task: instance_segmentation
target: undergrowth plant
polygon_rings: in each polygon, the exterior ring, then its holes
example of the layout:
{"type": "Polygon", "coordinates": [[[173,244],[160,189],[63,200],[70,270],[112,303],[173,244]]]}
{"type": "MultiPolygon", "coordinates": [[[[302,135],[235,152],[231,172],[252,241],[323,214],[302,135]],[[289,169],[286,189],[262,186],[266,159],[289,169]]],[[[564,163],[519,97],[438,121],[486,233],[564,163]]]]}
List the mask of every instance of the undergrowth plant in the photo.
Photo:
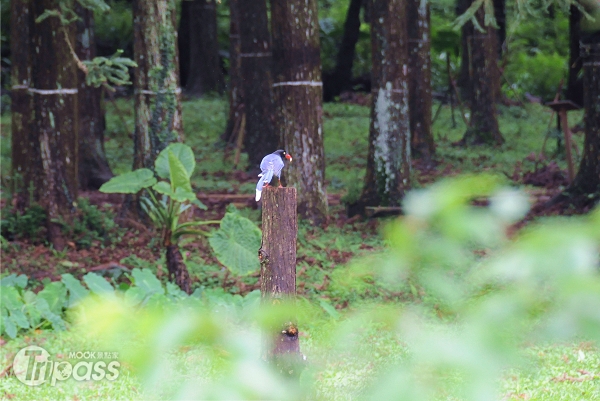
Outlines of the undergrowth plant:
{"type": "Polygon", "coordinates": [[[115,176],[100,188],[100,192],[115,193],[136,194],[143,191],[144,195],[140,197],[140,205],[160,233],[162,245],[165,249],[166,263],[170,278],[186,293],[191,293],[191,283],[189,273],[183,261],[178,242],[182,236],[198,236],[211,237],[209,241],[219,260],[234,273],[248,274],[258,269],[259,265],[256,253],[260,245],[261,231],[249,220],[230,209],[223,220],[183,221],[183,214],[193,205],[206,210],[206,205],[199,201],[192,189],[190,179],[196,164],[192,149],[184,143],[171,143],[156,158],[154,171],[144,168],[115,176]],[[220,224],[220,229],[213,234],[199,228],[205,225],[220,224]]]}

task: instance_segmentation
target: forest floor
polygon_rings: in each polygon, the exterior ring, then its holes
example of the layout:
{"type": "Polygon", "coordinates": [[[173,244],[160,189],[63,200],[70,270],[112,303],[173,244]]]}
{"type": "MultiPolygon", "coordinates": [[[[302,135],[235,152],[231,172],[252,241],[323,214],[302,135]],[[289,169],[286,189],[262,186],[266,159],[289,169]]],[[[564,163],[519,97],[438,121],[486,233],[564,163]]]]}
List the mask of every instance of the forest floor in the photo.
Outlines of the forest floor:
{"type": "MultiPolygon", "coordinates": [[[[298,293],[312,300],[326,300],[342,313],[373,302],[383,303],[414,300],[410,290],[394,291],[360,269],[355,262],[384,250],[383,227],[392,218],[368,219],[346,217],[345,203],[355,200],[362,188],[368,146],[369,108],[358,104],[337,103],[324,105],[324,121],[327,188],[331,217],[323,227],[313,227],[303,222],[299,224],[297,279],[298,293]]],[[[434,125],[437,154],[433,163],[414,162],[414,187],[420,188],[444,178],[464,173],[492,172],[505,176],[507,185],[524,190],[530,197],[532,210],[516,228],[549,215],[582,213],[573,209],[542,209],[543,205],[567,185],[565,155],[557,147],[556,137],[546,140],[545,157],[540,156],[551,112],[538,104],[529,104],[524,107],[500,107],[500,126],[506,141],[503,146],[468,148],[453,146],[466,129],[458,112],[453,121],[449,107],[444,106],[434,125]]],[[[94,192],[80,193],[83,213],[95,228],[87,230],[85,224],[72,230],[72,241],[66,250],[58,252],[43,242],[16,238],[2,244],[2,273],[27,274],[34,285],[57,279],[68,272],[79,278],[90,270],[110,277],[135,267],[147,267],[165,280],[165,266],[155,234],[133,221],[121,228],[113,223],[122,197],[94,192]]],[[[233,152],[216,144],[226,124],[226,100],[215,98],[187,101],[183,103],[186,141],[195,151],[197,166],[191,182],[200,199],[209,207],[206,211],[196,210],[196,218],[210,220],[222,218],[228,204],[233,203],[243,215],[260,224],[260,213],[253,199],[256,177],[245,172],[247,161],[244,155],[237,169],[232,166],[233,152]]],[[[362,391],[387,366],[406,356],[406,346],[390,333],[371,323],[357,331],[357,345],[350,353],[336,354],[319,344],[319,338],[329,335],[327,325],[316,319],[302,327],[302,351],[320,368],[317,400],[351,399],[362,391]]],[[[589,343],[577,342],[523,348],[523,352],[529,362],[526,369],[507,372],[501,383],[502,399],[535,399],[544,400],[593,399],[599,395],[594,374],[600,360],[600,351],[589,343]]],[[[128,366],[124,366],[119,380],[82,383],[67,381],[55,387],[27,388],[11,378],[0,383],[0,393],[7,399],[144,399],[143,385],[128,366]]],[[[258,287],[258,274],[242,277],[233,277],[218,263],[205,240],[185,241],[183,247],[185,261],[196,287],[213,288],[232,294],[245,294],[258,287]]],[[[132,100],[119,99],[107,104],[106,152],[113,170],[116,174],[131,170],[133,148],[131,133],[133,129],[132,100]]],[[[95,349],[86,337],[72,331],[36,331],[6,343],[0,338],[1,351],[6,358],[27,344],[41,344],[54,355],[66,350],[95,349]]],[[[2,219],[10,208],[10,197],[6,191],[10,161],[10,114],[1,118],[2,219]]],[[[170,373],[168,382],[175,386],[181,378],[202,374],[202,364],[194,360],[194,350],[181,350],[172,356],[177,370],[170,373]]],[[[572,123],[580,124],[581,112],[571,114],[572,123]]],[[[581,150],[584,135],[577,133],[574,139],[581,150]]],[[[461,399],[448,394],[444,399],[461,399]]]]}
{"type": "MultiPolygon", "coordinates": [[[[523,189],[531,198],[532,210],[517,227],[544,215],[582,213],[573,209],[544,209],[543,204],[562,191],[567,183],[565,155],[553,133],[548,134],[549,109],[537,104],[528,104],[523,107],[500,107],[500,128],[506,140],[503,146],[467,148],[455,145],[466,129],[458,110],[453,117],[449,106],[444,106],[433,126],[437,155],[429,164],[417,159],[413,163],[414,188],[421,188],[442,178],[465,173],[491,172],[505,176],[507,184],[523,189]]],[[[369,108],[363,105],[348,103],[329,103],[324,106],[324,140],[326,160],[326,177],[330,214],[328,222],[321,228],[300,224],[298,256],[298,290],[303,295],[326,294],[335,267],[346,263],[356,256],[364,255],[382,248],[380,229],[383,219],[366,220],[346,217],[345,204],[356,200],[362,188],[368,147],[369,108]]],[[[78,194],[98,208],[96,223],[100,228],[77,227],[69,232],[72,238],[67,249],[59,253],[42,241],[14,238],[3,246],[2,264],[4,271],[27,274],[34,282],[59,279],[60,275],[67,272],[79,277],[90,271],[108,275],[122,269],[148,266],[160,276],[164,273],[164,259],[154,233],[146,227],[133,221],[121,222],[122,228],[112,223],[122,200],[121,196],[91,191],[78,194]]],[[[185,140],[195,151],[197,166],[192,182],[200,200],[208,206],[207,211],[195,210],[195,218],[202,220],[220,219],[231,202],[247,217],[260,224],[260,213],[253,199],[256,177],[246,172],[247,160],[243,153],[238,168],[233,167],[234,149],[225,148],[218,140],[225,127],[227,115],[227,103],[219,98],[184,101],[183,106],[185,140]]],[[[187,266],[196,285],[208,287],[220,286],[227,292],[244,294],[258,287],[258,274],[237,278],[229,275],[212,254],[206,240],[184,243],[183,247],[187,266]]],[[[118,99],[107,103],[106,155],[115,174],[131,170],[133,153],[132,132],[135,125],[131,99],[118,99]]],[[[1,118],[2,213],[6,215],[10,194],[6,191],[10,166],[10,114],[1,118]]],[[[338,308],[348,305],[349,298],[331,299],[338,308]]],[[[571,117],[572,122],[580,125],[581,113],[576,111],[571,117]]],[[[575,134],[574,141],[581,150],[583,134],[575,134]]],[[[43,230],[37,236],[43,239],[43,230]]]]}

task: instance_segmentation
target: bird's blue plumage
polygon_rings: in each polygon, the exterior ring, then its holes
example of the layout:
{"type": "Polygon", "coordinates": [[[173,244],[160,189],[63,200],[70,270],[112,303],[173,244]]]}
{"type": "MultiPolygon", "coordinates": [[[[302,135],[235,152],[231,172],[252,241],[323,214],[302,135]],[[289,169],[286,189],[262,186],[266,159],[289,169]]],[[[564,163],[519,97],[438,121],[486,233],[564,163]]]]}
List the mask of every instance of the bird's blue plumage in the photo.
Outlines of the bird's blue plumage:
{"type": "Polygon", "coordinates": [[[287,153],[283,150],[279,150],[275,152],[264,157],[261,162],[260,166],[261,170],[261,174],[259,174],[260,179],[257,184],[256,189],[256,201],[259,201],[261,197],[262,188],[272,180],[274,176],[280,178],[282,169],[285,165],[283,157],[287,153]]]}

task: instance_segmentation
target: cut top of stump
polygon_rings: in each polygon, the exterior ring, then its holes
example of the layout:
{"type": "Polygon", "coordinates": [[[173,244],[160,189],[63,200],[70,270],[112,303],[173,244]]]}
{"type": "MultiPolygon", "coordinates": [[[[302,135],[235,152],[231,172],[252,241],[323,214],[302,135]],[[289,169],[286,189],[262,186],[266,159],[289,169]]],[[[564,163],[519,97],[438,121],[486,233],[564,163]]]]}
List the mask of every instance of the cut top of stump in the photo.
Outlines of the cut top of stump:
{"type": "Polygon", "coordinates": [[[557,112],[564,111],[568,111],[581,109],[581,107],[575,103],[569,100],[564,100],[560,101],[555,101],[544,104],[557,112]]]}

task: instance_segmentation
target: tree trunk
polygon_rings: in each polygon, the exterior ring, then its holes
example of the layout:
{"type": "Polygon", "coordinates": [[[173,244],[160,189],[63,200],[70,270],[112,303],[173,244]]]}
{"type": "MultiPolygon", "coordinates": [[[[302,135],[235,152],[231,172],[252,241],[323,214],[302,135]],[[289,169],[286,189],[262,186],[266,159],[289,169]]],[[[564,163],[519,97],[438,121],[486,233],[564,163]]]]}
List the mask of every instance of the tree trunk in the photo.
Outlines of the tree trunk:
{"type": "Polygon", "coordinates": [[[289,185],[296,187],[299,195],[298,208],[300,215],[315,224],[321,224],[327,217],[327,198],[324,184],[325,162],[323,143],[321,62],[320,57],[319,28],[316,0],[272,0],[271,14],[272,20],[274,70],[274,95],[278,109],[276,122],[281,141],[286,149],[294,158],[294,162],[288,166],[287,176],[289,185]]]}
{"type": "Polygon", "coordinates": [[[275,131],[274,118],[274,109],[272,85],[273,81],[271,68],[272,64],[272,57],[266,4],[266,0],[256,0],[252,1],[238,1],[241,42],[241,67],[243,103],[246,116],[246,134],[244,138],[244,147],[249,159],[251,169],[258,171],[258,167],[263,157],[277,149],[279,144],[279,139],[275,131]]]}
{"type": "Polygon", "coordinates": [[[222,93],[224,85],[224,81],[220,63],[218,39],[217,36],[217,23],[216,4],[214,0],[193,0],[189,9],[190,17],[189,33],[190,41],[190,62],[189,73],[185,88],[186,94],[193,96],[200,96],[204,94],[213,92],[222,93]]]}
{"type": "Polygon", "coordinates": [[[14,0],[10,2],[11,12],[11,36],[11,115],[12,189],[15,205],[20,211],[29,206],[30,195],[29,190],[30,188],[35,192],[31,194],[35,199],[39,199],[39,193],[42,183],[40,173],[42,168],[39,150],[39,138],[34,127],[34,118],[33,97],[30,91],[32,68],[32,56],[31,37],[34,24],[30,0],[14,0]]]}
{"type": "MultiPolygon", "coordinates": [[[[470,59],[471,47],[471,38],[474,33],[474,27],[472,23],[468,22],[461,27],[461,46],[460,55],[461,61],[457,79],[457,84],[461,89],[462,97],[467,99],[467,103],[471,101],[467,95],[471,92],[471,63],[470,59]]],[[[471,3],[471,0],[457,0],[456,11],[456,15],[459,16],[463,14],[469,7],[471,3]]]]}
{"type": "Polygon", "coordinates": [[[579,170],[573,182],[560,198],[568,200],[572,204],[582,208],[596,204],[600,201],[600,31],[592,39],[591,43],[581,43],[581,49],[582,65],[584,74],[583,79],[584,96],[583,101],[585,112],[584,120],[585,128],[585,135],[583,155],[579,170]]]}
{"type": "Polygon", "coordinates": [[[572,5],[570,6],[569,25],[569,59],[568,84],[566,94],[566,98],[581,106],[582,106],[583,101],[582,92],[583,94],[582,80],[578,79],[582,66],[582,60],[580,56],[580,25],[581,13],[576,6],[572,5]]]}
{"type": "Polygon", "coordinates": [[[324,73],[324,101],[331,101],[342,92],[351,89],[352,71],[356,45],[358,41],[360,32],[360,13],[362,0],[350,0],[349,6],[344,26],[343,34],[337,57],[335,68],[330,73],[324,73]]]}
{"type": "Polygon", "coordinates": [[[181,1],[181,11],[179,23],[177,40],[179,52],[180,87],[186,87],[189,72],[191,56],[191,44],[190,40],[191,30],[190,28],[191,12],[190,13],[192,1],[186,0],[181,1]]]}
{"type": "Polygon", "coordinates": [[[241,57],[240,59],[241,46],[239,26],[239,9],[238,0],[229,0],[230,14],[230,32],[229,69],[228,73],[229,77],[229,115],[227,125],[224,132],[221,136],[222,141],[228,141],[233,134],[234,129],[237,121],[240,121],[242,112],[240,106],[242,103],[242,86],[243,84],[241,74],[241,57]]]}
{"type": "MultiPolygon", "coordinates": [[[[266,187],[263,192],[262,226],[263,230],[262,244],[258,252],[258,256],[261,263],[261,294],[263,303],[269,303],[287,301],[293,302],[296,294],[296,247],[297,231],[296,188],[284,188],[266,187]]],[[[299,360],[300,352],[299,348],[298,327],[294,317],[290,316],[287,322],[281,322],[280,327],[273,327],[268,336],[266,359],[274,359],[279,369],[289,374],[299,360]]]]}
{"type": "Polygon", "coordinates": [[[364,189],[358,202],[359,206],[357,210],[362,213],[365,206],[399,206],[405,192],[410,186],[411,161],[410,146],[410,120],[408,100],[408,86],[407,69],[409,60],[408,49],[408,34],[406,20],[407,1],[403,0],[374,0],[372,11],[373,15],[371,31],[373,67],[372,72],[373,87],[372,91],[371,122],[369,138],[369,148],[364,189]]]}
{"type": "Polygon", "coordinates": [[[189,294],[191,293],[191,280],[187,269],[184,263],[179,247],[176,245],[167,245],[165,255],[167,268],[170,281],[176,283],[181,289],[183,291],[189,294]]]}
{"type": "MultiPolygon", "coordinates": [[[[65,245],[58,220],[67,218],[73,211],[77,197],[78,177],[78,160],[77,147],[78,143],[77,108],[77,77],[76,64],[69,48],[67,39],[71,44],[75,44],[75,28],[73,24],[63,27],[58,18],[50,17],[35,25],[32,43],[37,55],[33,60],[33,99],[35,111],[35,129],[39,139],[42,166],[41,179],[42,184],[39,202],[48,213],[48,236],[55,249],[62,250],[65,245]]],[[[34,18],[39,17],[46,10],[59,9],[58,0],[33,1],[34,18]]]]}
{"type": "Polygon", "coordinates": [[[409,94],[409,105],[411,136],[411,149],[414,156],[429,160],[435,154],[435,148],[432,130],[432,105],[431,82],[431,67],[430,50],[431,46],[430,35],[430,17],[429,4],[425,4],[418,0],[407,0],[407,11],[409,58],[409,78],[408,82],[409,94]]]}
{"type": "MultiPolygon", "coordinates": [[[[79,188],[83,190],[97,189],[113,176],[105,154],[104,142],[105,119],[102,104],[102,88],[96,88],[86,85],[84,72],[78,69],[78,80],[79,90],[78,94],[79,122],[79,188]]],[[[81,20],[77,21],[77,28],[75,50],[80,60],[90,60],[96,57],[94,15],[93,11],[85,8],[77,3],[75,9],[81,20]]]]}
{"type": "Polygon", "coordinates": [[[500,61],[504,48],[504,43],[506,39],[506,0],[493,0],[494,12],[494,16],[498,25],[498,29],[496,37],[497,41],[496,52],[497,50],[497,56],[500,61]]]}
{"type": "Polygon", "coordinates": [[[494,144],[501,145],[504,141],[499,129],[496,108],[496,100],[498,95],[499,81],[499,75],[497,67],[497,59],[495,33],[492,27],[484,27],[484,9],[480,8],[476,13],[479,24],[485,29],[483,33],[474,28],[472,22],[466,22],[473,26],[473,34],[470,39],[470,61],[471,65],[470,88],[469,98],[471,115],[470,120],[470,125],[467,129],[460,143],[467,145],[494,144]]]}
{"type": "Polygon", "coordinates": [[[134,0],[133,5],[134,24],[136,28],[134,32],[134,58],[138,66],[135,70],[134,77],[135,107],[134,156],[134,170],[143,167],[153,169],[155,157],[171,142],[182,140],[183,133],[181,107],[181,91],[179,85],[177,34],[175,30],[175,0],[161,0],[153,2],[134,0]]]}

